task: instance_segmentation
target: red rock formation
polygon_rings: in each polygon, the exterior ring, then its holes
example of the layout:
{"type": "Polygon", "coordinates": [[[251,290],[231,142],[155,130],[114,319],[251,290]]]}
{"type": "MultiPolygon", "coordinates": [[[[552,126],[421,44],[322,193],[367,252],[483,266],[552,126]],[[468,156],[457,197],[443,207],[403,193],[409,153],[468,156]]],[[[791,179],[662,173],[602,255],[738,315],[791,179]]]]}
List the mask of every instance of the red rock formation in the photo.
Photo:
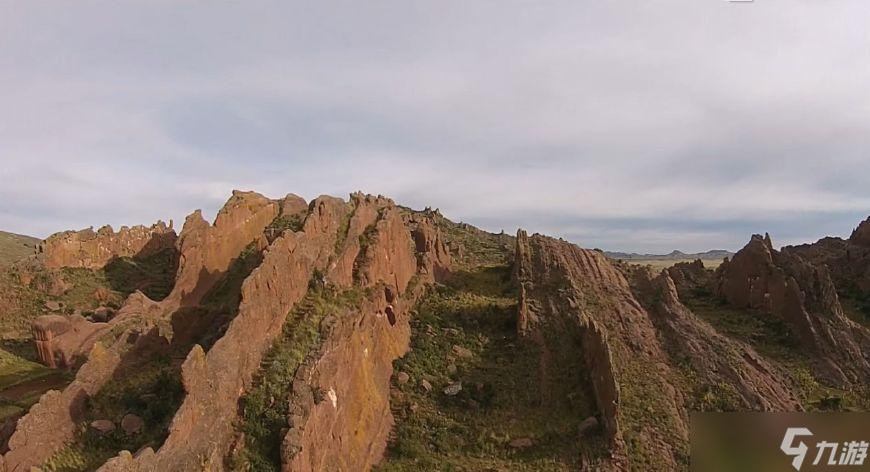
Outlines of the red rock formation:
{"type": "Polygon", "coordinates": [[[81,267],[93,269],[103,268],[111,259],[118,257],[146,257],[175,246],[176,235],[171,225],[167,227],[161,220],[149,228],[141,225],[130,228],[124,226],[116,234],[110,226],[105,226],[94,232],[92,228],[79,231],[68,231],[50,236],[40,246],[39,251],[46,267],[51,269],[65,267],[81,267]]]}
{"type": "Polygon", "coordinates": [[[174,289],[164,302],[170,307],[195,306],[227,269],[233,261],[246,246],[262,236],[264,228],[278,216],[279,204],[255,192],[233,191],[233,195],[218,213],[213,226],[208,224],[202,217],[201,212],[197,211],[187,217],[177,243],[180,255],[179,266],[174,289]]]}
{"type": "Polygon", "coordinates": [[[282,471],[368,470],[382,458],[393,423],[393,417],[390,408],[390,379],[392,375],[392,361],[401,356],[407,351],[410,335],[410,329],[405,307],[411,303],[394,304],[398,318],[396,326],[390,326],[383,317],[387,304],[383,291],[376,291],[374,297],[347,313],[336,314],[331,320],[329,332],[318,353],[309,357],[313,360],[297,371],[289,422],[290,429],[284,439],[282,447],[282,471]],[[324,398],[318,402],[313,396],[314,391],[325,392],[324,398]]]}
{"type": "Polygon", "coordinates": [[[402,294],[415,274],[417,266],[417,261],[411,236],[398,209],[394,205],[384,209],[380,218],[375,225],[371,242],[360,255],[357,263],[359,284],[364,287],[369,287],[383,282],[398,289],[398,293],[402,294]]]}
{"type": "Polygon", "coordinates": [[[309,204],[301,197],[292,193],[286,195],[280,204],[280,216],[288,217],[304,217],[308,212],[309,204]]]}
{"type": "Polygon", "coordinates": [[[30,467],[39,465],[60,449],[74,436],[85,417],[85,405],[88,397],[96,393],[111,376],[120,361],[120,355],[97,344],[92,350],[87,361],[78,372],[74,381],[61,392],[54,390],[45,393],[26,415],[19,420],[16,430],[9,440],[9,451],[4,455],[0,465],[5,465],[5,471],[30,470],[30,467]]]}
{"type": "Polygon", "coordinates": [[[680,296],[685,296],[696,290],[708,290],[712,283],[713,277],[712,271],[708,270],[704,267],[703,261],[698,259],[690,263],[688,262],[679,262],[666,269],[669,275],[676,287],[680,296]]]}
{"type": "Polygon", "coordinates": [[[347,233],[334,261],[330,265],[328,276],[328,281],[340,287],[350,287],[354,281],[354,267],[362,249],[361,242],[369,244],[375,224],[380,216],[380,212],[393,204],[391,200],[355,193],[350,196],[353,207],[353,213],[348,224],[347,233]]]}
{"type": "Polygon", "coordinates": [[[547,377],[547,352],[558,347],[550,347],[550,341],[578,332],[582,337],[581,355],[586,357],[587,374],[594,386],[596,401],[612,444],[613,458],[588,467],[595,469],[627,469],[629,457],[640,457],[664,470],[674,470],[684,459],[688,443],[687,421],[681,392],[674,388],[674,376],[668,365],[668,359],[659,342],[656,328],[633,294],[625,278],[601,252],[582,249],[566,242],[538,235],[528,236],[522,229],[517,236],[516,276],[520,287],[518,326],[520,334],[537,341],[543,349],[542,376],[547,377]]]}
{"type": "Polygon", "coordinates": [[[815,265],[807,261],[795,251],[775,251],[768,236],[754,235],[749,243],[730,260],[717,269],[718,282],[717,293],[734,307],[757,309],[784,321],[816,359],[815,368],[817,375],[834,385],[844,386],[870,379],[870,365],[862,350],[870,336],[866,329],[845,317],[827,267],[815,265]]]}
{"type": "Polygon", "coordinates": [[[803,409],[799,401],[790,390],[789,383],[779,369],[770,364],[747,345],[724,336],[696,316],[680,302],[676,286],[669,274],[669,269],[654,277],[649,268],[639,268],[633,271],[632,284],[643,300],[647,301],[652,319],[670,353],[676,357],[673,362],[690,362],[693,374],[694,388],[727,388],[733,391],[733,398],[728,398],[735,410],[766,411],[799,411],[803,409]]]}
{"type": "Polygon", "coordinates": [[[418,260],[418,265],[421,276],[426,277],[430,280],[442,281],[450,274],[448,269],[453,264],[453,260],[441,233],[432,217],[425,217],[413,216],[410,223],[414,228],[413,233],[418,260]]]}
{"type": "MultiPolygon", "coordinates": [[[[17,430],[10,441],[10,451],[4,457],[7,468],[17,470],[40,464],[51,456],[59,446],[73,438],[78,420],[75,414],[56,414],[60,410],[80,411],[79,403],[102,388],[120,362],[121,354],[142,345],[143,357],[153,353],[147,345],[152,337],[140,337],[139,333],[151,333],[171,339],[172,335],[171,317],[181,306],[194,306],[221,276],[247,245],[261,238],[265,227],[278,215],[278,204],[257,194],[248,192],[235,192],[219,213],[213,226],[203,221],[198,211],[189,217],[177,242],[181,255],[175,286],[171,294],[161,302],[154,302],[138,292],[130,296],[115,318],[103,328],[86,338],[89,343],[100,338],[74,381],[62,394],[50,396],[47,408],[35,408],[21,420],[30,425],[26,434],[35,440],[16,440],[17,430]],[[50,438],[49,447],[35,447],[40,437],[50,438]],[[98,359],[93,358],[94,351],[107,353],[98,359]],[[142,343],[124,340],[142,338],[142,343]]],[[[70,343],[76,346],[87,346],[78,342],[79,336],[71,336],[70,343]]],[[[72,332],[68,332],[52,338],[53,345],[72,332]]],[[[84,352],[72,350],[67,354],[70,358],[84,352]]]]}
{"type": "Polygon", "coordinates": [[[32,324],[33,335],[36,348],[40,361],[52,368],[68,368],[73,366],[78,356],[91,350],[94,344],[108,327],[108,323],[91,323],[79,315],[64,316],[58,315],[44,315],[36,319],[32,324]]]}

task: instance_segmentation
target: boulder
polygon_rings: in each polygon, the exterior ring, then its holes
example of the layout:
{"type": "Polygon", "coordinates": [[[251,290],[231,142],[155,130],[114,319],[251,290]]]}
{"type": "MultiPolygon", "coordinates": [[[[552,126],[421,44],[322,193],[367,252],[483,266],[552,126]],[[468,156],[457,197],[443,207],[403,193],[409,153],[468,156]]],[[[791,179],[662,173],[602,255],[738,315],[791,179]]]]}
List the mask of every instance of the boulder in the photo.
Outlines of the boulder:
{"type": "Polygon", "coordinates": [[[111,420],[103,419],[99,419],[91,422],[89,427],[94,430],[99,434],[104,435],[109,433],[115,430],[115,424],[111,420]]]}
{"type": "Polygon", "coordinates": [[[522,437],[520,438],[516,438],[510,441],[509,446],[515,449],[523,449],[531,447],[535,444],[532,439],[527,437],[522,437]]]}
{"type": "Polygon", "coordinates": [[[137,415],[128,413],[122,418],[121,423],[121,427],[128,436],[139,434],[142,430],[144,426],[144,421],[137,415]]]}
{"type": "Polygon", "coordinates": [[[408,382],[410,378],[409,374],[408,374],[404,372],[399,372],[396,376],[397,384],[402,385],[408,382]]]}
{"type": "Polygon", "coordinates": [[[44,305],[47,310],[49,311],[56,312],[60,310],[61,309],[61,305],[60,303],[56,301],[50,300],[51,301],[46,301],[44,305]]]}
{"type": "Polygon", "coordinates": [[[473,352],[470,350],[461,346],[453,345],[452,350],[453,354],[461,358],[469,358],[473,357],[473,352]]]}
{"type": "Polygon", "coordinates": [[[450,396],[454,396],[461,392],[463,388],[461,382],[452,382],[445,387],[443,391],[444,394],[450,396]]]}

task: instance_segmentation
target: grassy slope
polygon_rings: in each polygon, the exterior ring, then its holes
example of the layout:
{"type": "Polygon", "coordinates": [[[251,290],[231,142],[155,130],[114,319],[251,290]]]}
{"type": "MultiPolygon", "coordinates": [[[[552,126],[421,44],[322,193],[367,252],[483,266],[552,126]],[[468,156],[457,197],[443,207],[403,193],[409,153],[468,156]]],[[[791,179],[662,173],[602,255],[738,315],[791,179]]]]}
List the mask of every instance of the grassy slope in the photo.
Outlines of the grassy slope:
{"type": "Polygon", "coordinates": [[[36,246],[42,241],[37,238],[0,231],[0,266],[6,266],[16,261],[24,258],[35,253],[36,246]]]}
{"type": "Polygon", "coordinates": [[[682,301],[697,315],[708,322],[720,332],[730,337],[747,343],[772,362],[782,367],[796,388],[804,406],[809,410],[825,410],[846,408],[860,410],[870,410],[870,397],[866,390],[845,391],[827,386],[819,382],[812,374],[811,359],[807,352],[801,347],[784,322],[759,311],[735,309],[727,306],[708,293],[699,291],[682,301]]]}
{"type": "MultiPolygon", "coordinates": [[[[448,285],[431,288],[418,304],[416,314],[412,319],[412,349],[405,357],[395,362],[396,371],[408,373],[411,379],[401,386],[394,380],[393,408],[396,424],[386,458],[377,468],[383,471],[441,470],[573,470],[579,455],[576,424],[593,413],[584,395],[569,395],[567,391],[575,391],[568,375],[560,379],[566,390],[545,393],[537,377],[541,353],[536,344],[516,338],[516,295],[511,283],[510,265],[478,266],[457,273],[448,285]],[[523,449],[512,448],[509,443],[516,438],[532,438],[533,446],[523,449]],[[443,389],[456,380],[462,382],[462,390],[455,396],[444,394],[443,389]],[[457,356],[453,346],[469,349],[474,355],[469,358],[457,356]],[[422,386],[424,379],[434,387],[429,393],[422,386]]],[[[495,256],[493,245],[501,245],[501,236],[494,235],[491,240],[473,242],[483,253],[470,254],[469,261],[506,260],[505,254],[495,256]]],[[[471,238],[458,237],[468,246],[471,238]]]]}

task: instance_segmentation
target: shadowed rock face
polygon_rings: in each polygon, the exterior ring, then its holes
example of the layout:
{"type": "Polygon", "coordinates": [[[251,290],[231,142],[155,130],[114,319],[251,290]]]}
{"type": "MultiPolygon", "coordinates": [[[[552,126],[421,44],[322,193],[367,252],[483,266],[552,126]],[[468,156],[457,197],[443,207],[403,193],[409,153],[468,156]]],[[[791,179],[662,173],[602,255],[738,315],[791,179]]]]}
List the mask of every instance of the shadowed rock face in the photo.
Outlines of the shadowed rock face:
{"type": "MultiPolygon", "coordinates": [[[[332,197],[321,197],[313,201],[301,232],[286,231],[265,249],[261,264],[243,281],[240,308],[221,337],[207,353],[196,345],[182,365],[182,379],[187,395],[171,423],[169,436],[159,450],[144,449],[135,457],[124,453],[104,464],[102,471],[126,470],[223,470],[234,436],[233,428],[240,396],[249,389],[263,356],[280,332],[288,312],[308,291],[310,282],[348,288],[353,285],[374,289],[371,296],[350,314],[335,321],[321,349],[309,361],[319,375],[303,380],[330,386],[344,406],[339,416],[328,416],[328,410],[310,409],[312,416],[294,423],[299,439],[294,445],[301,456],[286,457],[285,470],[305,470],[329,463],[347,464],[349,471],[377,462],[384,448],[392,418],[389,408],[389,383],[393,360],[407,350],[408,332],[405,310],[415,295],[405,291],[418,270],[417,261],[426,257],[415,253],[410,227],[405,224],[402,214],[388,199],[354,195],[350,204],[332,197]],[[400,319],[396,326],[389,326],[384,315],[389,302],[400,319]],[[333,437],[346,438],[345,447],[326,440],[333,437]],[[368,366],[361,372],[358,361],[368,366]],[[353,261],[349,266],[335,261],[353,261]]],[[[183,265],[178,272],[181,281],[191,261],[206,260],[201,256],[185,258],[182,250],[183,265]]],[[[188,232],[187,225],[180,239],[182,247],[189,247],[188,232]]],[[[190,232],[207,230],[193,221],[190,232]]],[[[184,283],[175,289],[184,291],[191,283],[184,283]]],[[[194,248],[211,248],[206,244],[194,244],[194,248]]]]}
{"type": "Polygon", "coordinates": [[[95,232],[91,229],[58,233],[47,238],[40,246],[39,251],[45,267],[52,269],[67,267],[77,267],[93,269],[100,269],[115,257],[146,257],[174,247],[176,240],[176,235],[171,225],[167,226],[160,220],[149,228],[141,225],[130,227],[122,227],[116,234],[110,226],[104,226],[95,232]]]}
{"type": "Polygon", "coordinates": [[[522,229],[517,236],[517,277],[520,287],[518,327],[520,333],[541,343],[544,355],[541,375],[547,376],[546,351],[556,348],[548,345],[572,332],[580,332],[583,347],[577,355],[584,355],[598,406],[614,456],[596,464],[588,464],[589,469],[628,469],[629,457],[639,454],[632,449],[643,444],[649,460],[656,461],[656,467],[672,470],[685,460],[688,436],[686,415],[682,408],[683,400],[680,392],[674,388],[673,374],[649,316],[635,298],[625,278],[601,252],[582,249],[570,243],[538,235],[528,236],[522,229]],[[642,410],[653,413],[649,415],[641,414],[642,410]]]}
{"type": "MultiPolygon", "coordinates": [[[[66,360],[90,352],[88,359],[79,370],[74,381],[60,394],[46,394],[19,423],[19,427],[9,441],[10,450],[3,458],[8,470],[25,469],[41,464],[74,436],[82,416],[85,399],[99,391],[112,377],[125,353],[142,351],[144,355],[152,355],[151,350],[141,347],[154,337],[172,339],[171,318],[181,306],[196,306],[202,297],[215,283],[247,245],[262,237],[264,229],[278,213],[278,203],[252,192],[235,192],[219,213],[213,226],[203,221],[198,211],[189,217],[176,243],[180,252],[180,260],[175,286],[169,296],[161,302],[155,302],[138,292],[131,295],[110,323],[92,323],[82,320],[87,325],[70,322],[70,329],[59,335],[52,332],[51,350],[56,353],[60,348],[66,360]]],[[[47,337],[46,331],[65,324],[49,322],[46,326],[34,326],[40,337],[47,337]]]]}
{"type": "Polygon", "coordinates": [[[810,263],[795,250],[775,251],[768,236],[754,235],[748,244],[729,261],[725,262],[717,271],[716,293],[734,307],[758,309],[785,322],[816,359],[814,368],[818,376],[832,384],[842,386],[865,381],[870,377],[870,365],[862,350],[870,335],[867,330],[845,317],[827,266],[810,263]]]}

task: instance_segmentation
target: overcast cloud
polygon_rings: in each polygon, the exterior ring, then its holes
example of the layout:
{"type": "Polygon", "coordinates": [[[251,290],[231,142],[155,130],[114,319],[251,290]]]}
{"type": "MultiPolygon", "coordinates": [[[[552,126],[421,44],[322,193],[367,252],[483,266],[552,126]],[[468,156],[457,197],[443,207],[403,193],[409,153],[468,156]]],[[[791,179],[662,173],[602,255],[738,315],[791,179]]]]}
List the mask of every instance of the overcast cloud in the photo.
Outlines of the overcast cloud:
{"type": "Polygon", "coordinates": [[[870,4],[865,0],[757,0],[753,3],[729,3],[721,0],[573,1],[218,2],[116,1],[6,1],[0,8],[0,229],[43,237],[55,231],[109,223],[116,226],[182,218],[197,207],[212,216],[234,188],[255,190],[276,198],[292,191],[310,199],[320,194],[343,195],[356,190],[388,195],[409,207],[439,206],[445,215],[495,231],[525,229],[561,236],[588,247],[649,252],[740,248],[752,232],[770,231],[777,244],[811,241],[827,234],[845,235],[870,212],[870,4]]]}

